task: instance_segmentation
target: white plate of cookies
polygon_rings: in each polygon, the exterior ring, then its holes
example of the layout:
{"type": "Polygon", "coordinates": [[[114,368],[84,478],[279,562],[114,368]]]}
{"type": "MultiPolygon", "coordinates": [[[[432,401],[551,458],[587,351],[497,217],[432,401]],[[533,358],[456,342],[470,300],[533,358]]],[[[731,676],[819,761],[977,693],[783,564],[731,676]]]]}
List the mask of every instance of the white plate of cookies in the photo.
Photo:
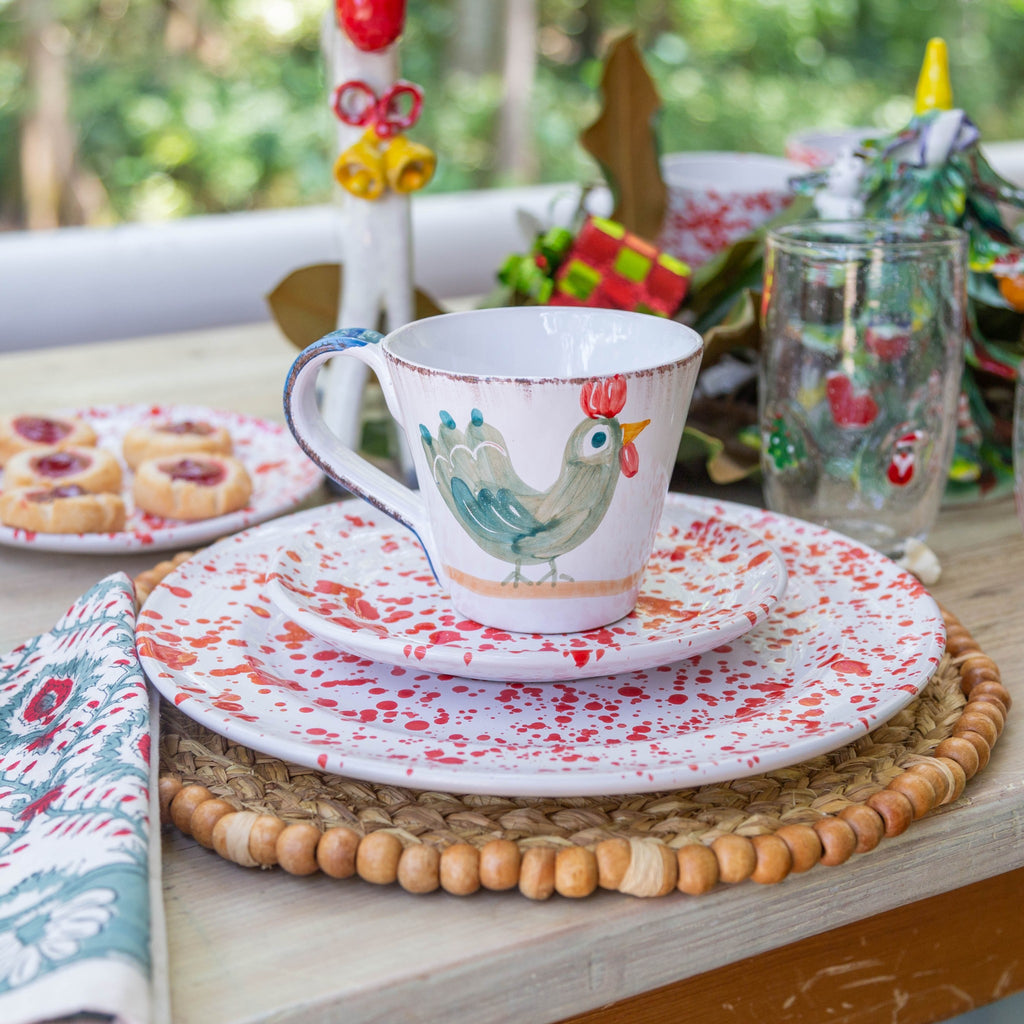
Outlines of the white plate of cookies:
{"type": "Polygon", "coordinates": [[[159,550],[191,547],[254,525],[293,509],[320,485],[323,475],[300,449],[284,426],[251,416],[203,407],[158,405],[102,406],[57,413],[0,416],[0,544],[79,553],[106,553],[136,549],[159,550]]]}

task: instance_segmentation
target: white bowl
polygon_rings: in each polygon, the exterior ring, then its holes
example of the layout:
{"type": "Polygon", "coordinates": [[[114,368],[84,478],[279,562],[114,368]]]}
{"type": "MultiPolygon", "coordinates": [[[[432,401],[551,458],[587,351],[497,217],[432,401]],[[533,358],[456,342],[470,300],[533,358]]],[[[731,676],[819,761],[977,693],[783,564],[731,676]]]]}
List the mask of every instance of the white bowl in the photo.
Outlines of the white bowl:
{"type": "Polygon", "coordinates": [[[790,177],[806,172],[806,167],[786,159],[763,154],[728,152],[673,153],[662,158],[662,174],[668,190],[668,204],[664,223],[658,241],[659,247],[695,268],[785,209],[794,198],[788,183],[790,177]]]}

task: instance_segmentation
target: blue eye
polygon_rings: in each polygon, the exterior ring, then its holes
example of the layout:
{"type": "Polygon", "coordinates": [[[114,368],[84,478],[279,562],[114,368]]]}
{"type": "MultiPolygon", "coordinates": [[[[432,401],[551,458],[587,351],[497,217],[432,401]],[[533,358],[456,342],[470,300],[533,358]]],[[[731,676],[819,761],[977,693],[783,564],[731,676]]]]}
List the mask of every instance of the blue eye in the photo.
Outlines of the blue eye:
{"type": "Polygon", "coordinates": [[[612,435],[607,424],[601,423],[591,425],[580,443],[579,450],[581,457],[589,458],[602,455],[612,444],[612,435]]]}

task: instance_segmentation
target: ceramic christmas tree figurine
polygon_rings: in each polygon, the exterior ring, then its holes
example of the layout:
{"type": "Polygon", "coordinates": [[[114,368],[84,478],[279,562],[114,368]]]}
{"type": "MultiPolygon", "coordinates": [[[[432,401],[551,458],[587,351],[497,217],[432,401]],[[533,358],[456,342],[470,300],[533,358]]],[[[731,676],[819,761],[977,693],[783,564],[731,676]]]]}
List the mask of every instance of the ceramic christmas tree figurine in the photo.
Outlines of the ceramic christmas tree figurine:
{"type": "MultiPolygon", "coordinates": [[[[1024,272],[1024,252],[1011,235],[998,203],[1024,208],[1024,191],[999,177],[979,149],[980,132],[963,110],[953,106],[946,45],[940,38],[928,43],[916,91],[914,115],[905,128],[891,136],[865,141],[856,155],[863,165],[855,192],[869,218],[925,220],[962,227],[969,236],[969,299],[967,369],[963,382],[966,401],[961,404],[961,426],[951,485],[984,491],[1010,479],[1008,396],[1022,358],[1021,332],[1024,303],[1015,303],[1012,282],[1024,272]]],[[[795,186],[816,191],[820,187],[811,175],[795,186]]],[[[819,195],[830,192],[827,180],[819,195]]]]}
{"type": "MultiPolygon", "coordinates": [[[[946,45],[938,38],[928,44],[917,86],[914,115],[903,129],[889,136],[866,140],[831,166],[792,180],[793,188],[813,201],[806,215],[826,219],[866,218],[931,221],[961,227],[969,236],[968,338],[956,457],[950,483],[951,491],[973,496],[1013,481],[1009,441],[1013,383],[1024,352],[1024,252],[1004,220],[1001,204],[1024,209],[1024,191],[999,177],[979,148],[979,131],[964,111],[953,106],[946,45]]],[[[721,333],[729,345],[759,343],[758,327],[747,296],[761,278],[763,233],[744,240],[696,274],[687,306],[696,314],[696,328],[707,336],[707,352],[714,358],[721,333]]]]}

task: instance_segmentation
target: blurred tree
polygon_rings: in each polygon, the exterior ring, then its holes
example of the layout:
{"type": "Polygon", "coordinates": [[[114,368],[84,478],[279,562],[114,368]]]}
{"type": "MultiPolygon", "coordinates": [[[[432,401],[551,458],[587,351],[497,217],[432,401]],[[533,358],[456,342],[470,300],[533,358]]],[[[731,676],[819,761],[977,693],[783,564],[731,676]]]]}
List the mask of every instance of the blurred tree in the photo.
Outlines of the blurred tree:
{"type": "Polygon", "coordinates": [[[51,0],[22,1],[18,6],[25,24],[24,37],[26,85],[35,102],[26,110],[20,125],[20,169],[26,223],[29,228],[55,227],[61,220],[62,209],[66,211],[69,219],[80,219],[81,212],[73,202],[75,135],[69,120],[68,102],[70,85],[67,62],[68,30],[54,19],[51,0]]]}
{"type": "MultiPolygon", "coordinates": [[[[598,169],[578,144],[579,133],[597,115],[600,62],[611,36],[634,30],[663,101],[659,133],[662,150],[738,149],[781,153],[787,135],[800,128],[861,126],[891,129],[906,122],[925,41],[934,34],[948,38],[955,94],[989,140],[1024,136],[1024,0],[687,0],[411,0],[402,53],[403,75],[425,86],[426,104],[414,136],[439,152],[440,165],[430,191],[485,187],[522,180],[597,180],[598,169]]],[[[318,32],[331,0],[0,0],[0,222],[4,226],[148,219],[326,201],[330,196],[333,129],[326,99],[318,32]]]]}
{"type": "Polygon", "coordinates": [[[505,21],[503,67],[504,92],[499,114],[497,149],[497,165],[502,174],[502,179],[519,184],[526,183],[536,178],[537,166],[531,121],[531,99],[536,70],[537,0],[505,0],[505,21]]]}

